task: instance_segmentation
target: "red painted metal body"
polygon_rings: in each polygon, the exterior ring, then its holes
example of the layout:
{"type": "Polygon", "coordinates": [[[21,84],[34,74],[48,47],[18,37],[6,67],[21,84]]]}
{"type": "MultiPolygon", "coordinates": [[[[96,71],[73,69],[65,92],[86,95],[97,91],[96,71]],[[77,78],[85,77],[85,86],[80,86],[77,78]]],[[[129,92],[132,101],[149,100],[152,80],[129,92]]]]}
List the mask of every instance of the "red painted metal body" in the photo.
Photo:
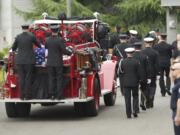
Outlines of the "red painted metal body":
{"type": "MultiPolygon", "coordinates": [[[[81,21],[76,23],[74,21],[72,24],[68,22],[67,25],[65,21],[60,23],[59,22],[60,26],[61,32],[60,30],[61,35],[66,41],[66,46],[72,46],[76,51],[86,49],[84,48],[89,48],[98,47],[95,40],[95,30],[97,22],[97,20],[96,20],[89,22],[92,23],[92,27],[90,28],[85,27],[81,21]],[[91,37],[90,41],[88,41],[85,37],[81,36],[85,33],[88,38],[91,37]]],[[[103,93],[104,90],[109,90],[110,92],[113,88],[114,80],[115,69],[116,65],[116,61],[114,60],[107,60],[109,61],[100,62],[100,67],[98,71],[94,71],[94,70],[91,71],[86,73],[87,87],[86,93],[86,97],[93,97],[94,93],[93,88],[95,78],[98,78],[101,90],[100,93],[103,93]]],[[[82,81],[81,70],[78,69],[78,59],[75,53],[70,56],[64,56],[63,59],[64,63],[64,67],[69,69],[69,73],[64,73],[64,75],[70,78],[70,80],[66,86],[64,90],[64,97],[67,98],[75,98],[79,97],[79,90],[81,86],[82,81]]],[[[9,52],[9,56],[7,65],[7,73],[6,80],[3,86],[5,93],[5,98],[9,98],[11,99],[15,98],[19,98],[19,94],[18,77],[15,70],[14,59],[14,54],[9,52]]],[[[37,39],[43,43],[45,42],[45,36],[46,32],[50,32],[50,31],[49,27],[48,29],[49,23],[45,22],[44,23],[40,23],[34,24],[39,29],[37,30],[30,28],[30,31],[34,33],[37,39]]]]}

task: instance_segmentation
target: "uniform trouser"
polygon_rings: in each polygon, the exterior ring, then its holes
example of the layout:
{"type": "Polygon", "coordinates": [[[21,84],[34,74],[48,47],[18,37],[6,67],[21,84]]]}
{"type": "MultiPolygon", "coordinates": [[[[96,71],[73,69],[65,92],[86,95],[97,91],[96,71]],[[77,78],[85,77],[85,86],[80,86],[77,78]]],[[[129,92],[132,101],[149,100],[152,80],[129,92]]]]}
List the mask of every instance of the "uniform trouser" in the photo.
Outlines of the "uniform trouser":
{"type": "Polygon", "coordinates": [[[32,95],[32,86],[31,88],[32,84],[32,80],[34,68],[34,65],[30,64],[18,64],[17,66],[17,70],[19,77],[20,92],[20,96],[21,98],[26,97],[24,96],[31,97],[32,95]]]}
{"type": "Polygon", "coordinates": [[[147,99],[146,106],[149,107],[153,107],[155,93],[156,91],[156,77],[152,77],[154,78],[151,78],[151,83],[147,85],[147,99]]]}
{"type": "Polygon", "coordinates": [[[166,91],[166,90],[170,91],[171,81],[169,76],[170,68],[171,67],[161,67],[160,70],[160,78],[159,83],[161,90],[161,94],[164,95],[165,95],[166,91]],[[165,83],[164,78],[164,74],[165,72],[166,80],[166,86],[165,83]]]}
{"type": "Polygon", "coordinates": [[[173,115],[172,118],[173,119],[174,131],[175,135],[180,135],[180,126],[176,126],[174,120],[176,114],[176,110],[173,110],[172,115],[173,115]]]}
{"type": "Polygon", "coordinates": [[[142,82],[140,83],[141,95],[141,105],[145,106],[146,105],[147,97],[147,82],[142,82]]]}
{"type": "Polygon", "coordinates": [[[138,113],[139,109],[139,105],[138,101],[139,103],[138,90],[138,86],[136,87],[124,87],[124,94],[126,107],[126,111],[127,117],[130,117],[132,113],[131,100],[131,94],[132,92],[133,100],[133,113],[138,113]]]}
{"type": "Polygon", "coordinates": [[[53,67],[55,66],[48,66],[48,70],[49,82],[49,90],[48,92],[50,96],[60,97],[63,96],[62,82],[63,80],[62,81],[63,77],[63,73],[62,70],[63,72],[63,67],[59,66],[53,67]]]}
{"type": "Polygon", "coordinates": [[[124,90],[123,83],[123,75],[121,73],[119,76],[120,86],[121,94],[124,95],[124,91],[123,88],[124,90]]]}

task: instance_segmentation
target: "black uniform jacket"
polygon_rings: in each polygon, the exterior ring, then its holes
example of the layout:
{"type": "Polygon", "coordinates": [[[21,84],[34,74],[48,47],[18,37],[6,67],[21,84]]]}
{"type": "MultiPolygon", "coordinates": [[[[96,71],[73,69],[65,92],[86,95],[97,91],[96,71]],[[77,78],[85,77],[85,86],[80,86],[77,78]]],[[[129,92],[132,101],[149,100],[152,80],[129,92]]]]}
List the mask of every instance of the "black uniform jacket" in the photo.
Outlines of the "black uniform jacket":
{"type": "Polygon", "coordinates": [[[161,42],[153,47],[153,49],[155,49],[158,53],[159,51],[159,66],[162,67],[169,67],[170,65],[170,60],[172,56],[172,46],[168,44],[164,41],[161,42]]]}
{"type": "Polygon", "coordinates": [[[120,42],[119,37],[119,33],[112,33],[112,35],[110,35],[110,46],[108,47],[112,48],[117,44],[121,43],[120,42]]]}
{"type": "Polygon", "coordinates": [[[135,37],[131,37],[129,40],[129,42],[128,42],[131,47],[132,47],[135,42],[139,42],[140,40],[139,39],[135,37]]]}
{"type": "Polygon", "coordinates": [[[172,56],[175,60],[179,55],[180,57],[180,50],[178,50],[177,45],[177,40],[176,40],[172,43],[171,47],[172,46],[173,53],[172,56]]]}
{"type": "Polygon", "coordinates": [[[141,77],[142,81],[146,82],[149,77],[150,79],[150,67],[149,63],[148,56],[144,54],[140,51],[135,51],[133,55],[133,57],[139,61],[140,62],[141,74],[142,76],[141,77]]]}
{"type": "Polygon", "coordinates": [[[174,111],[176,111],[177,107],[177,101],[179,97],[180,99],[180,78],[179,78],[175,80],[175,84],[172,90],[172,94],[171,99],[170,108],[174,111]]]}
{"type": "Polygon", "coordinates": [[[124,58],[128,58],[127,57],[125,50],[125,49],[129,47],[130,46],[126,43],[120,43],[122,44],[118,44],[114,46],[113,51],[113,55],[117,57],[118,57],[118,59],[124,58]]]}
{"type": "Polygon", "coordinates": [[[123,72],[123,86],[126,87],[134,87],[138,86],[139,82],[141,78],[140,78],[141,76],[140,65],[139,61],[131,57],[131,58],[129,57],[127,58],[126,58],[122,61],[121,68],[123,72]]]}
{"type": "Polygon", "coordinates": [[[46,39],[45,46],[48,50],[47,65],[48,66],[63,66],[63,59],[62,55],[64,54],[69,55],[71,55],[71,51],[70,53],[67,49],[66,51],[64,40],[61,38],[57,36],[53,36],[49,37],[46,39]]]}
{"type": "Polygon", "coordinates": [[[20,34],[16,37],[12,47],[12,49],[14,52],[17,48],[18,50],[18,52],[16,56],[15,57],[15,64],[35,64],[35,54],[33,48],[33,44],[34,44],[40,48],[41,48],[41,47],[37,41],[35,37],[32,33],[26,32],[24,32],[20,34]]]}
{"type": "Polygon", "coordinates": [[[150,76],[151,78],[154,77],[152,78],[156,77],[159,71],[159,56],[158,52],[153,49],[150,47],[146,47],[143,51],[142,49],[142,53],[148,56],[149,62],[150,68],[149,66],[150,70],[150,76]]]}

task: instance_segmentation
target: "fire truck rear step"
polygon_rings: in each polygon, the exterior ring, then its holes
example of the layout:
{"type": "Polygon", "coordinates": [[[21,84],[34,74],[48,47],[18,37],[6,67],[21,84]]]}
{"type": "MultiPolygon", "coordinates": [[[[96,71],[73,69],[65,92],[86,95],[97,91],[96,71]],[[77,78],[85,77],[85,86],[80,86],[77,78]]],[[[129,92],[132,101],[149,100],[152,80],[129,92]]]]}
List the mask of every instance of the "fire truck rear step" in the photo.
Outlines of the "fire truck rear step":
{"type": "Polygon", "coordinates": [[[16,102],[25,103],[67,103],[82,102],[87,102],[93,100],[93,97],[88,97],[83,99],[77,98],[68,98],[59,100],[55,99],[56,100],[46,99],[38,99],[26,100],[22,100],[18,98],[8,99],[10,98],[0,99],[0,103],[7,102],[14,102],[18,103],[16,102]]]}

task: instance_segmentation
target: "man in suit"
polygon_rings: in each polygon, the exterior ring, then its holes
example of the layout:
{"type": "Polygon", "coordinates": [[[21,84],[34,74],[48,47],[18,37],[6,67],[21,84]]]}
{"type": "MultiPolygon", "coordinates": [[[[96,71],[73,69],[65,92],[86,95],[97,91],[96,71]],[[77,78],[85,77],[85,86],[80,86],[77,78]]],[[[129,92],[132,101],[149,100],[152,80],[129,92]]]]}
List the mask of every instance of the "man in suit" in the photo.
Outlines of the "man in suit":
{"type": "MultiPolygon", "coordinates": [[[[119,63],[121,63],[122,60],[126,58],[127,58],[127,56],[125,50],[125,49],[129,47],[128,42],[127,44],[128,35],[124,34],[120,34],[119,37],[120,43],[115,45],[113,49],[113,55],[117,57],[119,63]]],[[[121,94],[124,95],[123,88],[123,78],[122,74],[119,74],[120,85],[121,89],[121,94]]]]}
{"type": "Polygon", "coordinates": [[[129,42],[128,42],[132,47],[134,43],[139,41],[137,37],[138,32],[135,30],[129,30],[130,38],[129,37],[129,42]]]}
{"type": "Polygon", "coordinates": [[[142,53],[141,48],[141,47],[143,43],[141,42],[136,42],[134,43],[135,51],[133,55],[133,57],[139,61],[140,62],[141,74],[141,76],[142,74],[140,83],[141,95],[141,99],[140,108],[141,106],[142,110],[146,110],[146,109],[145,105],[146,107],[147,93],[147,88],[148,78],[150,78],[150,76],[149,71],[150,73],[149,65],[150,67],[149,63],[148,56],[142,53]]]}
{"type": "Polygon", "coordinates": [[[33,70],[35,62],[35,54],[33,49],[33,45],[37,45],[40,49],[41,47],[37,41],[34,35],[28,31],[29,27],[28,25],[22,25],[22,28],[23,32],[16,37],[14,42],[12,46],[12,51],[16,51],[18,48],[18,52],[16,56],[15,57],[15,64],[17,65],[17,69],[19,77],[20,91],[20,98],[23,99],[31,99],[32,97],[32,91],[31,87],[32,83],[32,78],[33,70]]]}
{"type": "Polygon", "coordinates": [[[111,34],[113,35],[110,36],[111,41],[110,39],[111,43],[111,46],[110,47],[112,48],[116,45],[120,43],[119,36],[121,32],[121,27],[118,25],[116,25],[115,28],[115,32],[111,34]]]}
{"type": "Polygon", "coordinates": [[[70,55],[71,55],[71,52],[67,50],[63,39],[62,38],[58,36],[59,26],[57,25],[52,25],[51,27],[52,35],[46,39],[45,46],[48,50],[47,62],[47,66],[49,79],[49,97],[52,99],[62,99],[63,97],[62,80],[63,82],[63,54],[70,55]]]}
{"type": "Polygon", "coordinates": [[[138,117],[139,105],[138,100],[139,102],[138,89],[139,83],[141,75],[140,66],[140,65],[139,61],[133,58],[133,52],[136,50],[133,48],[126,48],[125,51],[127,54],[127,58],[125,58],[122,62],[120,66],[121,66],[123,77],[124,96],[125,97],[126,111],[127,118],[131,118],[131,116],[132,112],[133,112],[134,117],[138,117]],[[131,106],[131,94],[132,92],[133,102],[133,111],[132,111],[131,106]]]}
{"type": "Polygon", "coordinates": [[[148,85],[148,96],[146,104],[147,109],[148,108],[153,108],[154,104],[154,98],[156,90],[156,78],[159,71],[159,56],[158,52],[153,49],[152,48],[153,43],[154,39],[150,37],[145,37],[147,38],[144,38],[145,45],[145,49],[143,50],[142,51],[143,54],[147,55],[149,59],[150,71],[150,81],[148,85]]]}
{"type": "Polygon", "coordinates": [[[169,78],[170,66],[170,60],[172,56],[172,49],[171,45],[167,44],[166,39],[167,35],[165,34],[161,34],[159,43],[152,48],[155,49],[159,54],[159,60],[160,74],[160,78],[159,83],[161,90],[162,97],[163,95],[164,97],[166,93],[169,95],[171,95],[170,89],[171,83],[170,76],[169,78]],[[164,78],[164,74],[166,77],[166,82],[165,84],[164,78]]]}

